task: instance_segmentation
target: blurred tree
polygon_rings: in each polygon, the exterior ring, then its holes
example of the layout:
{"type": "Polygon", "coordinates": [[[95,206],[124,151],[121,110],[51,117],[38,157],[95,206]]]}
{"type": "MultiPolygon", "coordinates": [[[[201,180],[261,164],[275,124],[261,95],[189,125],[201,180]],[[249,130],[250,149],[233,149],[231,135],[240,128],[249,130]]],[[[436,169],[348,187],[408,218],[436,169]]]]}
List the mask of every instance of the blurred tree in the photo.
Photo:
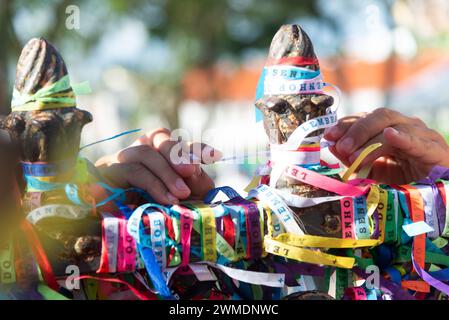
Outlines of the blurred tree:
{"type": "MultiPolygon", "coordinates": [[[[139,75],[152,80],[147,81],[149,94],[160,94],[164,96],[157,98],[161,111],[172,128],[178,127],[178,108],[182,100],[181,82],[183,74],[190,68],[201,67],[207,70],[221,57],[239,58],[244,50],[251,48],[267,48],[273,35],[281,25],[296,20],[301,16],[319,17],[320,13],[316,6],[316,1],[308,0],[293,3],[288,0],[219,0],[155,0],[151,1],[139,0],[130,1],[122,0],[96,0],[99,18],[117,21],[122,18],[140,20],[146,27],[150,35],[162,39],[173,54],[172,66],[158,75],[139,75]],[[164,87],[158,93],[154,89],[164,87]],[[169,95],[170,99],[162,98],[169,95]]],[[[16,63],[21,45],[18,40],[17,32],[14,28],[14,18],[23,5],[31,10],[45,7],[51,19],[42,35],[58,46],[68,38],[77,44],[77,50],[86,50],[93,49],[103,35],[99,28],[81,36],[74,32],[69,32],[64,26],[66,16],[65,9],[69,4],[76,3],[83,11],[83,5],[87,4],[86,0],[73,1],[63,0],[14,0],[16,1],[0,0],[0,42],[3,47],[0,51],[0,113],[4,114],[9,111],[10,91],[7,86],[12,87],[13,75],[8,73],[8,65],[16,63]]],[[[99,26],[107,21],[99,20],[99,26]]]]}
{"type": "Polygon", "coordinates": [[[8,91],[8,69],[9,63],[13,56],[17,56],[20,51],[20,44],[18,40],[12,24],[12,18],[14,15],[14,11],[13,2],[8,0],[0,0],[0,41],[1,45],[0,52],[0,115],[8,113],[9,109],[9,100],[10,102],[8,91]]]}
{"type": "Polygon", "coordinates": [[[21,7],[24,6],[31,10],[41,7],[48,8],[52,20],[47,29],[41,36],[46,38],[52,42],[57,42],[58,39],[66,36],[65,21],[66,17],[65,12],[66,8],[72,1],[68,0],[58,1],[52,1],[46,0],[42,1],[36,0],[0,0],[0,42],[2,45],[0,49],[0,116],[9,113],[11,97],[11,91],[14,79],[13,74],[9,74],[9,70],[15,70],[11,66],[15,65],[18,59],[21,49],[24,44],[20,42],[18,32],[14,26],[14,20],[21,7]]]}
{"type": "Polygon", "coordinates": [[[191,68],[201,68],[208,72],[213,73],[211,68],[220,57],[240,58],[242,53],[249,48],[260,49],[267,49],[272,37],[280,25],[290,22],[301,16],[310,16],[319,17],[319,13],[316,7],[316,1],[309,0],[293,3],[287,0],[223,0],[219,1],[209,0],[177,0],[141,1],[140,6],[132,2],[117,1],[112,1],[117,12],[128,12],[145,23],[150,34],[164,39],[173,54],[173,68],[169,69],[158,79],[158,83],[169,88],[172,95],[171,104],[163,106],[162,112],[172,128],[178,128],[178,109],[182,101],[182,91],[181,84],[184,73],[191,68]]]}

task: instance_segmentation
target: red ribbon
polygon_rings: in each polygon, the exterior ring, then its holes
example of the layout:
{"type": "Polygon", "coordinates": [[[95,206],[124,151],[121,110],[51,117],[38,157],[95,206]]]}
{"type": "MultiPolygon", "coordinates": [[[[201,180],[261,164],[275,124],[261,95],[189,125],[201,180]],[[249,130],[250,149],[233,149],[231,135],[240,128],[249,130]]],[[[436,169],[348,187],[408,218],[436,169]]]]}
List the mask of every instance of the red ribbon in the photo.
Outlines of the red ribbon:
{"type": "MultiPolygon", "coordinates": [[[[423,200],[418,190],[414,187],[410,185],[401,185],[400,187],[405,194],[408,202],[409,202],[410,214],[413,222],[425,221],[424,204],[423,200]]],[[[413,256],[415,259],[418,266],[423,269],[425,265],[426,236],[426,234],[422,234],[414,237],[413,242],[413,256]]],[[[410,281],[403,283],[403,287],[413,285],[415,291],[424,292],[428,292],[429,288],[428,284],[422,281],[417,280],[415,281],[410,281]]]]}
{"type": "Polygon", "coordinates": [[[25,235],[37,261],[41,271],[43,279],[50,288],[58,292],[59,292],[60,287],[57,282],[50,263],[43,248],[40,243],[40,241],[34,229],[30,223],[25,219],[21,223],[21,227],[25,235]]]}
{"type": "Polygon", "coordinates": [[[235,244],[235,229],[234,224],[230,215],[227,215],[223,217],[224,230],[223,235],[224,238],[232,248],[235,244]]]}
{"type": "Polygon", "coordinates": [[[315,57],[311,58],[311,57],[294,56],[296,57],[283,57],[279,59],[275,59],[271,58],[267,59],[266,66],[281,65],[292,65],[300,67],[304,66],[315,65],[319,65],[319,60],[315,57]]]}
{"type": "Polygon", "coordinates": [[[132,286],[132,285],[125,281],[119,279],[113,278],[104,278],[92,276],[84,275],[77,277],[73,280],[92,279],[97,280],[99,281],[117,283],[124,285],[126,285],[133,294],[141,300],[157,300],[156,297],[149,297],[148,294],[143,293],[138,290],[132,286]]]}

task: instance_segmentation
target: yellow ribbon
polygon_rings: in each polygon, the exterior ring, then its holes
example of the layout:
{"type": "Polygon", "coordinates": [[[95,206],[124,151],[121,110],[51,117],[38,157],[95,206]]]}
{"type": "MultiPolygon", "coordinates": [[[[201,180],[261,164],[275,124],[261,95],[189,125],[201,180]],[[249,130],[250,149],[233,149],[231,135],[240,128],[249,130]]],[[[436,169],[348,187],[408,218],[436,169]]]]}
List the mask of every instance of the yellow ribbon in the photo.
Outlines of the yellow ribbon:
{"type": "Polygon", "coordinates": [[[298,247],[304,247],[327,248],[351,248],[372,247],[380,244],[380,241],[376,239],[346,239],[325,237],[309,235],[298,235],[287,233],[283,233],[273,238],[273,239],[286,244],[298,247]]]}
{"type": "Polygon", "coordinates": [[[366,200],[367,206],[367,215],[369,219],[370,230],[370,234],[373,234],[374,230],[374,224],[373,217],[372,217],[377,207],[380,200],[380,193],[379,189],[377,185],[372,185],[370,189],[370,191],[367,197],[367,202],[366,200]]]}
{"type": "Polygon", "coordinates": [[[380,188],[378,188],[379,192],[379,202],[377,207],[378,209],[379,232],[379,240],[382,242],[386,241],[385,240],[386,220],[388,201],[388,192],[380,188]]]}
{"type": "MultiPolygon", "coordinates": [[[[304,237],[305,241],[309,241],[308,244],[314,243],[315,238],[327,238],[322,237],[306,236],[301,236],[290,234],[281,234],[272,239],[273,229],[271,211],[266,208],[268,233],[264,239],[264,254],[269,253],[302,262],[340,267],[349,269],[353,267],[355,260],[354,258],[342,257],[332,255],[321,252],[308,249],[300,248],[297,242],[290,243],[288,240],[304,237]],[[283,243],[282,241],[285,241],[289,243],[283,243]],[[285,239],[286,235],[288,239],[285,239]]],[[[339,241],[343,239],[335,239],[339,241]]],[[[348,239],[353,241],[352,239],[348,239]]]]}
{"type": "Polygon", "coordinates": [[[14,265],[14,257],[13,244],[12,240],[8,239],[1,243],[0,244],[0,283],[6,284],[10,284],[16,282],[16,275],[14,265]]]}
{"type": "Polygon", "coordinates": [[[202,205],[198,207],[201,213],[201,226],[202,230],[201,237],[202,243],[203,257],[205,261],[210,261],[214,262],[217,260],[217,256],[216,249],[217,251],[216,240],[216,231],[215,216],[212,208],[208,206],[202,205]]]}
{"type": "Polygon", "coordinates": [[[256,175],[255,174],[249,183],[244,189],[245,192],[249,193],[250,191],[251,190],[255,188],[259,185],[260,180],[260,176],[256,175]]]}
{"type": "Polygon", "coordinates": [[[294,246],[288,245],[278,241],[266,237],[264,243],[266,252],[276,255],[302,262],[321,265],[325,265],[343,268],[350,269],[354,266],[355,262],[354,258],[347,257],[343,257],[327,254],[322,252],[308,249],[300,248],[294,246]]]}
{"type": "Polygon", "coordinates": [[[359,166],[364,159],[372,152],[382,146],[382,144],[380,143],[375,143],[365,148],[351,165],[347,170],[343,176],[342,179],[345,183],[346,182],[359,166]]]}

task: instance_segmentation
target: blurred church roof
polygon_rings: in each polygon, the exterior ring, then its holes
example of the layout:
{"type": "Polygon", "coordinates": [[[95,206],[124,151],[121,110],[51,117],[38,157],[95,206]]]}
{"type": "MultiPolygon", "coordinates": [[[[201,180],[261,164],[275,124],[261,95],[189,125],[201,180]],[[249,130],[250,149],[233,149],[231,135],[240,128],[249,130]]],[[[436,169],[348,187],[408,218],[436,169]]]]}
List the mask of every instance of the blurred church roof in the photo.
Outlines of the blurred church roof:
{"type": "MultiPolygon", "coordinates": [[[[442,69],[449,70],[449,55],[441,50],[433,49],[427,49],[412,59],[391,58],[379,63],[367,63],[369,62],[337,58],[336,60],[321,60],[322,73],[325,81],[338,86],[343,92],[350,93],[362,89],[376,89],[384,91],[388,88],[398,93],[403,92],[403,88],[418,83],[420,78],[427,74],[427,70],[438,70],[442,69]]],[[[233,101],[244,100],[253,100],[258,79],[263,66],[263,61],[257,61],[248,66],[236,67],[228,63],[222,63],[208,69],[194,69],[186,73],[183,82],[184,97],[188,100],[195,100],[201,102],[229,100],[233,101]]]]}

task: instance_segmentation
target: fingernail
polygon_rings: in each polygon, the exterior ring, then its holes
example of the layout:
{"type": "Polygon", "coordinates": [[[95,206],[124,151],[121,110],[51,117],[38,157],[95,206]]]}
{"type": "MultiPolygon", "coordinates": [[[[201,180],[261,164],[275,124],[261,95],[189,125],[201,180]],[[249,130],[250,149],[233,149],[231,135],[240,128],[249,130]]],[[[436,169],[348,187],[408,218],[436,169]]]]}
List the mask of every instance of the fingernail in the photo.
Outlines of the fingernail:
{"type": "Polygon", "coordinates": [[[352,150],[354,143],[354,141],[351,137],[347,137],[340,142],[339,147],[340,151],[344,153],[349,154],[352,150]]]}
{"type": "Polygon", "coordinates": [[[203,163],[207,164],[211,164],[210,163],[218,160],[222,157],[222,153],[219,151],[209,146],[207,146],[203,149],[202,156],[203,163]]]}
{"type": "Polygon", "coordinates": [[[168,191],[166,195],[167,197],[167,198],[169,201],[170,202],[173,204],[178,204],[179,202],[179,200],[173,195],[169,192],[168,191]]]}
{"type": "Polygon", "coordinates": [[[185,191],[189,190],[188,186],[187,186],[183,180],[184,179],[178,178],[175,183],[176,188],[181,191],[185,191]]]}
{"type": "Polygon", "coordinates": [[[392,134],[394,135],[398,135],[401,133],[399,131],[394,128],[391,127],[389,128],[392,134]]]}
{"type": "Polygon", "coordinates": [[[212,154],[211,152],[212,157],[214,160],[218,160],[222,158],[223,156],[222,152],[216,149],[212,149],[212,154]]]}

